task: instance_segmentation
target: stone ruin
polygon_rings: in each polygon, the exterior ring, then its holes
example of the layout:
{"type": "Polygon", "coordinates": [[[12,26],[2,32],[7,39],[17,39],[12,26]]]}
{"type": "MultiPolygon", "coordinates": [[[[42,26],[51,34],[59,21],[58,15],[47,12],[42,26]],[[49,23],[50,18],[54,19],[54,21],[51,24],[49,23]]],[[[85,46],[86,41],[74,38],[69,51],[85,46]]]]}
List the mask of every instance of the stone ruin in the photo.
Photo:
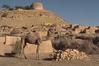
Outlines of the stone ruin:
{"type": "Polygon", "coordinates": [[[43,9],[43,4],[39,2],[35,2],[37,3],[32,3],[31,8],[35,9],[36,10],[43,10],[44,8],[43,9]]]}
{"type": "Polygon", "coordinates": [[[99,28],[96,26],[92,26],[80,25],[76,24],[78,25],[74,24],[73,26],[73,24],[69,24],[62,27],[62,28],[66,30],[71,30],[72,34],[81,34],[90,35],[94,35],[99,33],[99,28]]]}

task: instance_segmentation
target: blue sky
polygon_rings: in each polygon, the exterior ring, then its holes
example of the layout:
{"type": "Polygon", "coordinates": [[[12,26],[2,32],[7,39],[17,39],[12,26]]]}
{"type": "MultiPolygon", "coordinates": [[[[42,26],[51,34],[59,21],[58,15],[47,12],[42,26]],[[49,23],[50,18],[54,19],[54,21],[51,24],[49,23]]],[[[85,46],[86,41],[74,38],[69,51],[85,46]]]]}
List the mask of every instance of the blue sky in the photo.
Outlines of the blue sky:
{"type": "Polygon", "coordinates": [[[33,2],[39,2],[37,1],[44,3],[44,7],[49,10],[54,12],[60,16],[64,19],[71,22],[72,23],[77,24],[92,25],[99,25],[99,0],[0,0],[0,7],[5,4],[8,5],[12,6],[10,7],[18,6],[22,6],[29,5],[33,2]]]}

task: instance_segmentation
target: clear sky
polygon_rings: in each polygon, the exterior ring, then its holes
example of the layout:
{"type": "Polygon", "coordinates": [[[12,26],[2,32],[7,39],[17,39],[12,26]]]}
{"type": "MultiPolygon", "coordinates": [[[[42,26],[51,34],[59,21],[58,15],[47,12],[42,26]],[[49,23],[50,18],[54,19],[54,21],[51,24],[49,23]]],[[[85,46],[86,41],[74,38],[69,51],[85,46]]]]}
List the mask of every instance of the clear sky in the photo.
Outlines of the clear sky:
{"type": "Polygon", "coordinates": [[[12,6],[10,7],[19,6],[24,6],[29,5],[33,2],[39,2],[37,1],[44,3],[44,7],[49,10],[54,12],[60,16],[64,19],[71,22],[71,23],[78,24],[93,25],[99,25],[99,0],[0,0],[0,7],[5,4],[8,5],[12,6]]]}

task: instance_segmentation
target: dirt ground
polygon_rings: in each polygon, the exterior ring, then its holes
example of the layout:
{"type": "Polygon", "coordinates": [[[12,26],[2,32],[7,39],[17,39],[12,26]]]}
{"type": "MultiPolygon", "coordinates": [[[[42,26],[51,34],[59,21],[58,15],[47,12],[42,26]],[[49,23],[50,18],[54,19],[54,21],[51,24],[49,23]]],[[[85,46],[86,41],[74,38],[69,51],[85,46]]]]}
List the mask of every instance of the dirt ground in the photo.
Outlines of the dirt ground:
{"type": "Polygon", "coordinates": [[[66,61],[68,60],[62,61],[57,62],[55,61],[51,60],[47,60],[39,59],[41,60],[36,60],[32,58],[26,59],[27,60],[19,58],[7,57],[0,57],[0,66],[99,66],[99,55],[93,55],[92,57],[91,55],[91,60],[87,61],[77,60],[66,61]]]}

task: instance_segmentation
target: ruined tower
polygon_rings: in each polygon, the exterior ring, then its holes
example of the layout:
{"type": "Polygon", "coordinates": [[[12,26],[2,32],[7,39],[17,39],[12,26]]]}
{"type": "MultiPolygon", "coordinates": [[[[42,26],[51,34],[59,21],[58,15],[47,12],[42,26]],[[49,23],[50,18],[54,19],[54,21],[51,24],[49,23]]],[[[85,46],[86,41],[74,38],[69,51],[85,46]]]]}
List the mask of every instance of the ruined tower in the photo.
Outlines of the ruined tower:
{"type": "Polygon", "coordinates": [[[43,9],[43,4],[39,2],[34,2],[36,3],[32,3],[31,8],[35,9],[36,10],[43,10],[44,8],[43,9]]]}

